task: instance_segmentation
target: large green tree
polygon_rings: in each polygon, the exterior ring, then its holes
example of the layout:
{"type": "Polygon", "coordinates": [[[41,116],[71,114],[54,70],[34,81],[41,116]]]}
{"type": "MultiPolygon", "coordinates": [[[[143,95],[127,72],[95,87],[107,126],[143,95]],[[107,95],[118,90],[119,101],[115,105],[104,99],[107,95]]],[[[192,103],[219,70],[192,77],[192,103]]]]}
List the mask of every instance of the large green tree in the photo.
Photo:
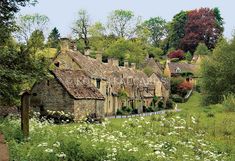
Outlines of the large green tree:
{"type": "Polygon", "coordinates": [[[42,31],[38,30],[35,30],[31,35],[27,43],[29,48],[32,50],[30,51],[34,53],[32,54],[36,54],[36,52],[43,49],[44,48],[44,44],[45,38],[42,31]]]}
{"type": "Polygon", "coordinates": [[[202,72],[202,78],[201,82],[203,95],[203,100],[204,104],[212,104],[219,103],[223,101],[223,97],[225,94],[225,96],[229,94],[230,93],[235,93],[235,61],[235,35],[230,43],[225,40],[221,40],[218,44],[216,48],[214,50],[211,56],[204,60],[204,61],[201,68],[202,72]]]}
{"type": "Polygon", "coordinates": [[[168,35],[169,47],[172,48],[178,49],[180,47],[180,43],[181,39],[185,36],[185,30],[184,32],[185,25],[187,21],[188,18],[187,13],[186,11],[181,11],[180,13],[176,14],[173,18],[172,22],[170,23],[169,23],[168,27],[169,33],[168,35]]]}
{"type": "Polygon", "coordinates": [[[146,52],[146,51],[142,49],[144,48],[141,42],[142,41],[127,40],[123,39],[119,39],[108,47],[105,51],[105,56],[119,59],[120,60],[120,64],[123,64],[124,62],[124,60],[128,60],[130,62],[137,63],[137,65],[140,65],[142,61],[143,61],[147,53],[146,52]]]}
{"type": "Polygon", "coordinates": [[[134,13],[132,11],[126,10],[115,10],[109,15],[108,20],[108,28],[111,32],[113,34],[118,37],[125,38],[130,38],[134,36],[136,32],[138,26],[140,22],[139,17],[135,17],[134,13]]]}
{"type": "Polygon", "coordinates": [[[15,34],[19,41],[26,42],[28,42],[29,38],[31,35],[35,30],[39,30],[43,32],[47,27],[48,21],[49,23],[49,18],[45,15],[43,15],[36,13],[34,14],[28,14],[19,16],[18,20],[17,21],[17,26],[18,28],[15,34]]]}
{"type": "Polygon", "coordinates": [[[0,3],[0,44],[4,43],[10,36],[11,32],[15,30],[15,23],[14,18],[15,14],[19,11],[21,6],[25,6],[28,4],[35,4],[36,2],[36,0],[33,1],[29,0],[1,0],[0,3]]]}
{"type": "Polygon", "coordinates": [[[148,39],[152,45],[153,44],[155,47],[159,47],[160,45],[161,40],[165,37],[166,37],[167,32],[166,25],[167,24],[165,20],[160,17],[153,17],[155,18],[151,18],[148,20],[144,21],[143,25],[142,23],[142,28],[144,31],[145,29],[147,33],[148,31],[149,36],[148,39]]]}
{"type": "Polygon", "coordinates": [[[49,35],[48,39],[48,43],[49,47],[54,48],[58,48],[60,36],[60,34],[57,28],[55,26],[55,29],[54,27],[49,35]]]}

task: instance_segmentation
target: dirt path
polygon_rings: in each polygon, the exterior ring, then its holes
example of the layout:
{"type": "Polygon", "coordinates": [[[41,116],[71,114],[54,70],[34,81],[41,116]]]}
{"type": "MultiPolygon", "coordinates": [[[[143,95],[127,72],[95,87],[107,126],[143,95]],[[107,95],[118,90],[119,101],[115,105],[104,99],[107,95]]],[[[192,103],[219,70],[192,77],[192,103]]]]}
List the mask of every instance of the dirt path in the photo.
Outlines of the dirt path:
{"type": "Polygon", "coordinates": [[[5,144],[4,136],[0,133],[0,161],[9,161],[9,155],[8,148],[7,144],[5,144]]]}

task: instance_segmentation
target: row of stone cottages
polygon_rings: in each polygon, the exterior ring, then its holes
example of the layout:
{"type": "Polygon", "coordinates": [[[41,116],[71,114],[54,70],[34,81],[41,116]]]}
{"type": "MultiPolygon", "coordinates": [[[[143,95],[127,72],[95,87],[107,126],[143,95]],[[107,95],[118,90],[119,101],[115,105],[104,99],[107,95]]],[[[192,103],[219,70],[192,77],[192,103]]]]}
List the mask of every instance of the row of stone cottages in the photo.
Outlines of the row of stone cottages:
{"type": "Polygon", "coordinates": [[[33,87],[31,91],[31,105],[34,111],[41,111],[48,110],[70,112],[74,114],[75,120],[79,120],[93,113],[97,117],[101,117],[113,115],[123,106],[127,106],[138,109],[139,113],[143,112],[143,106],[149,107],[155,95],[163,100],[165,104],[169,97],[170,89],[168,80],[162,77],[162,70],[159,64],[156,63],[153,59],[147,58],[145,64],[145,65],[149,65],[153,68],[154,72],[149,78],[143,71],[136,69],[136,66],[133,62],[130,66],[126,61],[123,66],[119,66],[118,60],[109,58],[107,63],[102,63],[102,54],[96,54],[96,59],[90,57],[89,52],[85,52],[84,55],[77,51],[73,44],[70,43],[66,38],[61,41],[61,51],[55,59],[54,62],[55,68],[52,72],[53,78],[37,82],[33,87]],[[122,98],[123,95],[127,97],[122,98]]]}

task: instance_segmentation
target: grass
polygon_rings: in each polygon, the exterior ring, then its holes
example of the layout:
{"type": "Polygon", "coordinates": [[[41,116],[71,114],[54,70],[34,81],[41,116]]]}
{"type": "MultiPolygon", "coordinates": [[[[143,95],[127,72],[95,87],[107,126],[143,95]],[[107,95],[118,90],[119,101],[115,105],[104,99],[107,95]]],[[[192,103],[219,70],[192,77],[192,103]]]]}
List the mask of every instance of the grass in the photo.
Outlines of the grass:
{"type": "Polygon", "coordinates": [[[19,161],[42,160],[109,160],[142,160],[140,161],[149,160],[177,160],[235,160],[234,151],[235,153],[235,142],[234,138],[235,134],[235,117],[234,113],[224,112],[222,105],[215,105],[207,107],[201,107],[200,102],[201,97],[199,93],[194,93],[187,103],[177,105],[182,111],[178,113],[168,113],[164,115],[160,115],[143,118],[117,119],[112,119],[108,120],[101,125],[88,124],[84,123],[77,124],[57,125],[50,124],[46,122],[42,123],[34,119],[31,120],[30,139],[25,141],[19,131],[19,120],[11,118],[0,121],[0,130],[4,133],[10,148],[11,160],[19,161]]]}

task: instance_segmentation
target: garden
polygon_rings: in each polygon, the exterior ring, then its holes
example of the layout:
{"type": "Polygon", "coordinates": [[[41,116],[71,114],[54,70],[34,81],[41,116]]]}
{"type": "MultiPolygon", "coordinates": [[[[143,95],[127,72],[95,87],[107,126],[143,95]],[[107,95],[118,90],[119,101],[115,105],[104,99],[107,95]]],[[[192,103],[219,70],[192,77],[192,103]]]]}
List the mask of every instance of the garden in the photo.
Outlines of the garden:
{"type": "Polygon", "coordinates": [[[8,143],[10,151],[10,156],[11,160],[19,161],[42,160],[91,160],[89,161],[98,160],[142,160],[197,160],[234,160],[235,146],[235,127],[234,112],[225,112],[223,105],[217,105],[201,108],[199,104],[201,97],[198,93],[194,93],[187,103],[178,104],[182,111],[178,113],[173,113],[169,112],[163,115],[157,115],[149,117],[137,117],[125,119],[106,119],[102,124],[91,124],[86,122],[57,125],[47,121],[42,122],[33,117],[30,121],[30,137],[25,141],[20,131],[20,120],[14,117],[10,117],[0,121],[0,129],[4,134],[8,143]]]}

